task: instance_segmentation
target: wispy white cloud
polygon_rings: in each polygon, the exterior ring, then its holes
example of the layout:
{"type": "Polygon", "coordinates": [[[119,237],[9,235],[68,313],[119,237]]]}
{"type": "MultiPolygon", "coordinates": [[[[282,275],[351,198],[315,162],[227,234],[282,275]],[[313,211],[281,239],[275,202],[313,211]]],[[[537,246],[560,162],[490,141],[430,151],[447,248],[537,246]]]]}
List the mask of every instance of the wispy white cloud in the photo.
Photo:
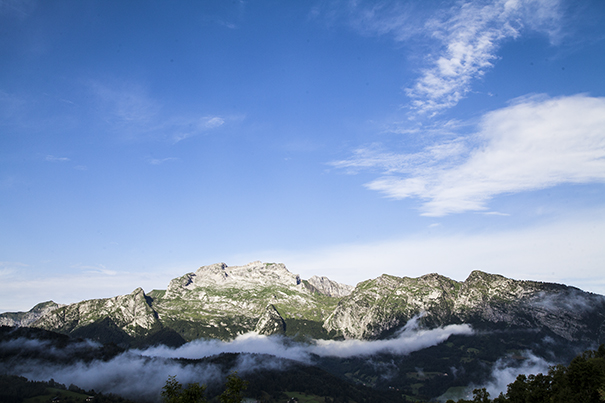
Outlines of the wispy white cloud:
{"type": "Polygon", "coordinates": [[[220,20],[216,20],[216,22],[217,24],[225,27],[231,29],[237,29],[238,27],[235,23],[227,21],[220,20]]]}
{"type": "Polygon", "coordinates": [[[506,394],[508,385],[513,382],[521,374],[527,375],[540,373],[544,374],[548,373],[549,369],[554,363],[549,362],[535,355],[530,351],[525,351],[521,353],[523,358],[520,364],[518,358],[514,359],[510,357],[505,357],[500,359],[493,365],[490,377],[490,381],[484,385],[478,386],[472,384],[469,388],[469,396],[472,389],[485,387],[492,397],[498,396],[501,392],[506,394]]]}
{"type": "Polygon", "coordinates": [[[172,138],[175,143],[198,134],[218,128],[225,124],[225,118],[218,116],[207,116],[200,118],[196,121],[186,122],[179,124],[179,128],[172,136],[172,138]],[[180,128],[187,128],[183,129],[180,128]]]}
{"type": "Polygon", "coordinates": [[[229,341],[223,341],[215,339],[199,339],[188,343],[178,348],[172,348],[165,346],[153,347],[140,352],[144,356],[168,358],[182,358],[197,359],[223,353],[242,353],[269,354],[277,357],[295,360],[305,362],[310,362],[309,352],[307,346],[299,343],[288,343],[286,339],[278,336],[270,336],[260,335],[254,332],[251,332],[237,336],[234,340],[229,341]]]}
{"type": "Polygon", "coordinates": [[[406,355],[424,348],[442,343],[452,335],[472,335],[474,332],[468,324],[452,325],[431,329],[420,329],[417,325],[417,318],[412,318],[397,334],[394,338],[386,340],[314,340],[310,343],[297,343],[279,336],[265,336],[252,332],[241,335],[230,341],[212,340],[195,340],[178,348],[172,348],[164,346],[154,347],[141,351],[142,355],[153,357],[197,359],[222,353],[244,353],[267,354],[282,358],[305,362],[312,362],[311,354],[322,356],[339,357],[343,358],[367,356],[383,353],[389,353],[399,355],[406,355]]]}
{"type": "Polygon", "coordinates": [[[483,212],[480,214],[489,215],[507,216],[509,216],[511,215],[507,213],[503,213],[494,211],[490,211],[488,212],[483,212]]]}
{"type": "Polygon", "coordinates": [[[148,130],[153,128],[157,124],[155,121],[161,108],[160,104],[151,98],[141,86],[133,84],[126,84],[111,86],[97,81],[89,82],[90,88],[100,103],[105,120],[109,123],[119,127],[126,127],[130,129],[139,129],[148,130]]]}
{"type": "Polygon", "coordinates": [[[149,163],[152,165],[160,165],[166,162],[174,161],[178,161],[180,159],[172,157],[167,157],[169,158],[163,158],[159,159],[155,158],[151,158],[149,159],[149,163]]]}
{"type": "Polygon", "coordinates": [[[332,356],[344,358],[359,356],[368,356],[380,353],[388,353],[400,355],[406,355],[412,352],[442,343],[452,335],[472,335],[474,332],[469,324],[452,325],[431,329],[419,329],[417,325],[418,318],[412,318],[401,331],[397,333],[396,337],[389,339],[372,341],[352,340],[337,341],[333,340],[317,340],[315,345],[311,351],[315,354],[322,356],[332,356]]]}
{"type": "Polygon", "coordinates": [[[17,262],[0,262],[0,278],[5,280],[13,278],[17,274],[18,270],[27,267],[27,265],[23,263],[17,262]]]}
{"type": "Polygon", "coordinates": [[[499,46],[504,40],[518,37],[525,26],[545,30],[552,35],[557,30],[556,22],[559,18],[558,1],[530,0],[497,0],[495,1],[475,1],[458,3],[440,17],[428,20],[425,26],[426,32],[441,43],[441,50],[428,57],[428,67],[421,69],[421,76],[412,87],[406,89],[406,93],[412,100],[413,108],[422,113],[435,114],[442,110],[456,105],[471,89],[472,81],[484,75],[487,69],[493,66],[492,61],[497,58],[496,52],[499,46]]]}
{"type": "Polygon", "coordinates": [[[205,128],[210,129],[222,126],[225,122],[223,118],[216,116],[214,117],[206,117],[202,118],[202,123],[205,128]]]}
{"type": "Polygon", "coordinates": [[[440,163],[446,163],[451,164],[457,159],[467,153],[467,146],[462,138],[459,138],[432,145],[419,152],[410,154],[402,154],[383,150],[379,144],[375,144],[365,148],[360,148],[354,151],[352,157],[346,160],[335,161],[330,163],[333,167],[344,169],[349,173],[355,173],[365,169],[376,169],[380,170],[385,174],[408,174],[419,172],[419,167],[425,168],[429,166],[434,166],[440,163]]]}
{"type": "Polygon", "coordinates": [[[148,291],[155,288],[165,288],[170,279],[192,270],[188,268],[171,269],[165,268],[157,271],[129,272],[104,268],[97,265],[81,265],[77,267],[71,267],[71,271],[59,273],[45,269],[46,265],[30,265],[26,267],[13,268],[6,267],[5,275],[9,277],[10,281],[0,281],[0,312],[9,311],[26,311],[41,301],[53,300],[59,303],[71,303],[89,299],[110,297],[127,294],[140,287],[148,291]],[[29,290],[25,294],[22,290],[29,290]]]}
{"type": "Polygon", "coordinates": [[[217,14],[204,15],[200,18],[205,24],[218,25],[232,30],[237,29],[244,19],[247,1],[240,0],[231,2],[221,10],[221,15],[217,14]]]}
{"type": "Polygon", "coordinates": [[[0,0],[0,16],[4,16],[4,15],[21,19],[28,17],[35,9],[37,5],[35,1],[31,0],[0,0]]]}
{"type": "Polygon", "coordinates": [[[115,276],[118,272],[114,270],[110,270],[106,268],[107,267],[101,264],[93,265],[84,265],[78,264],[80,265],[75,265],[71,267],[81,270],[86,273],[93,274],[99,274],[111,276],[115,276]]]}
{"type": "Polygon", "coordinates": [[[66,157],[59,157],[51,155],[47,155],[45,158],[46,161],[51,162],[66,162],[70,161],[70,159],[66,157]]]}
{"type": "Polygon", "coordinates": [[[28,265],[24,263],[18,262],[12,262],[4,261],[0,261],[0,267],[27,267],[28,265]]]}
{"type": "Polygon", "coordinates": [[[383,170],[384,176],[365,185],[370,189],[380,191],[390,198],[399,199],[414,197],[424,200],[423,215],[438,216],[461,212],[486,210],[488,201],[497,195],[542,189],[562,184],[605,183],[605,98],[596,98],[582,95],[550,99],[537,96],[518,100],[511,106],[485,114],[479,125],[479,131],[473,135],[453,141],[432,144],[421,152],[414,154],[377,153],[372,148],[359,150],[348,160],[332,163],[338,168],[378,168],[383,170]]]}
{"type": "MultiPolygon", "coordinates": [[[[436,4],[431,3],[430,10],[417,4],[387,1],[377,2],[350,1],[347,7],[339,7],[346,10],[352,25],[363,34],[390,35],[398,42],[410,46],[418,46],[418,42],[429,41],[427,48],[422,50],[427,53],[418,70],[419,76],[410,87],[405,89],[411,100],[411,107],[419,114],[432,116],[445,109],[453,107],[470,92],[474,81],[483,76],[497,58],[497,50],[504,41],[519,37],[525,29],[546,33],[553,41],[559,35],[561,14],[558,0],[467,0],[452,2],[441,2],[435,10],[436,4]]],[[[333,15],[334,11],[327,10],[326,14],[333,15]]]]}
{"type": "Polygon", "coordinates": [[[118,133],[124,138],[132,140],[144,138],[151,139],[162,139],[171,141],[175,143],[190,137],[217,129],[229,121],[237,118],[214,115],[198,116],[190,116],[172,113],[160,102],[149,95],[145,88],[139,85],[130,83],[119,85],[109,85],[98,82],[92,82],[88,85],[99,101],[104,120],[118,133]]]}

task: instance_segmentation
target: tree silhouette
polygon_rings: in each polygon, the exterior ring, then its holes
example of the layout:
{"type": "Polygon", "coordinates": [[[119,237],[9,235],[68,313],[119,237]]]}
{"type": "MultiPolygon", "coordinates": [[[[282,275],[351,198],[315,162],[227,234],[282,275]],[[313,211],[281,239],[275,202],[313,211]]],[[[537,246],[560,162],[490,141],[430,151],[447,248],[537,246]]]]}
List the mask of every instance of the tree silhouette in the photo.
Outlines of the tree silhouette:
{"type": "MultiPolygon", "coordinates": [[[[205,396],[206,389],[206,385],[199,385],[199,383],[189,383],[184,389],[183,385],[176,380],[176,376],[169,376],[162,390],[161,395],[164,403],[206,403],[208,402],[205,396]]],[[[219,397],[220,403],[241,403],[243,399],[243,391],[247,388],[248,382],[243,380],[237,376],[237,372],[233,372],[226,377],[225,390],[219,397]]]]}
{"type": "Polygon", "coordinates": [[[227,376],[227,380],[225,385],[226,387],[225,391],[219,396],[220,403],[238,403],[242,402],[243,398],[243,391],[248,387],[248,382],[243,380],[237,376],[237,372],[236,371],[227,376]]]}
{"type": "Polygon", "coordinates": [[[165,403],[208,403],[204,395],[205,394],[206,386],[201,384],[201,386],[197,383],[189,383],[185,389],[176,379],[176,376],[169,376],[168,380],[163,388],[161,395],[165,403]]]}

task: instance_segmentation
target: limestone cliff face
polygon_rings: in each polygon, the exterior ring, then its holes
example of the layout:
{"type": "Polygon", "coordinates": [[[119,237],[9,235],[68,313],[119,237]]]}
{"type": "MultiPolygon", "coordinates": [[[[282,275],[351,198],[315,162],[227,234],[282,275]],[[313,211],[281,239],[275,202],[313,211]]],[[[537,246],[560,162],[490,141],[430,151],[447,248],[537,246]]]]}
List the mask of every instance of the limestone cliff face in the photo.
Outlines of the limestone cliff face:
{"type": "Polygon", "coordinates": [[[196,271],[172,280],[164,294],[155,299],[153,304],[162,322],[188,322],[182,326],[190,326],[194,323],[205,323],[210,331],[226,330],[232,336],[254,330],[260,317],[266,314],[266,305],[271,305],[287,318],[316,321],[321,323],[337,302],[338,298],[323,298],[310,291],[303,283],[299,276],[288,271],[284,264],[276,263],[264,263],[256,261],[243,266],[228,267],[224,262],[201,267],[196,271]]]}
{"type": "Polygon", "coordinates": [[[288,271],[284,265],[272,263],[267,264],[257,261],[243,266],[229,267],[224,262],[201,267],[196,271],[172,280],[168,286],[165,296],[167,298],[196,298],[195,290],[212,288],[213,289],[249,289],[271,287],[281,287],[297,289],[302,289],[300,277],[288,271]]]}
{"type": "MultiPolygon", "coordinates": [[[[256,261],[243,266],[230,267],[223,263],[204,266],[195,271],[171,280],[166,290],[154,290],[147,295],[140,288],[130,294],[111,298],[90,300],[64,306],[50,304],[45,308],[38,307],[27,313],[10,313],[0,314],[0,323],[15,326],[33,326],[61,332],[81,334],[89,326],[115,326],[133,337],[143,336],[166,328],[174,330],[187,340],[202,337],[228,339],[256,329],[263,334],[284,332],[286,320],[298,320],[303,325],[314,322],[316,330],[338,303],[339,297],[331,297],[327,291],[312,291],[303,283],[299,276],[288,271],[284,264],[264,263],[256,261]],[[273,330],[268,329],[277,324],[273,330]]],[[[324,278],[323,282],[338,292],[347,287],[324,278]]]]}
{"type": "Polygon", "coordinates": [[[430,327],[458,323],[470,323],[481,327],[495,324],[533,329],[547,329],[557,335],[569,340],[605,341],[605,297],[583,292],[575,288],[562,285],[509,279],[502,276],[475,271],[463,283],[435,274],[430,274],[417,278],[400,278],[386,275],[360,283],[350,295],[342,299],[336,309],[326,320],[324,326],[349,338],[378,338],[390,330],[402,326],[415,315],[422,315],[421,322],[430,327]]]}
{"type": "Polygon", "coordinates": [[[286,330],[286,324],[284,320],[276,309],[273,305],[268,305],[266,308],[264,313],[259,319],[254,330],[257,333],[264,335],[285,334],[286,330]]]}
{"type": "Polygon", "coordinates": [[[223,263],[206,266],[172,280],[166,290],[153,290],[147,295],[140,288],[127,295],[110,298],[90,300],[64,306],[49,302],[37,305],[30,312],[0,314],[0,324],[15,326],[34,326],[65,333],[88,334],[106,322],[133,337],[145,336],[161,330],[175,332],[186,341],[201,337],[228,339],[253,330],[263,334],[303,334],[322,332],[321,337],[343,336],[347,338],[372,339],[387,337],[416,316],[421,316],[420,323],[427,328],[466,322],[476,328],[511,327],[545,331],[568,340],[605,343],[605,297],[563,285],[510,279],[498,275],[475,271],[462,283],[437,274],[429,274],[416,278],[385,275],[362,282],[353,287],[337,283],[325,277],[313,277],[306,281],[288,271],[283,264],[253,262],[243,266],[230,267],[223,263]]]}
{"type": "Polygon", "coordinates": [[[312,289],[327,296],[341,298],[351,294],[351,293],[355,287],[349,285],[343,284],[333,281],[328,278],[324,276],[313,276],[306,281],[312,288],[312,289]]]}
{"type": "Polygon", "coordinates": [[[156,313],[148,304],[145,293],[140,287],[129,294],[112,298],[88,300],[58,308],[46,314],[33,323],[32,326],[67,333],[107,317],[111,319],[115,324],[129,335],[134,336],[144,334],[159,324],[156,313]]]}
{"type": "Polygon", "coordinates": [[[39,319],[54,310],[64,305],[58,304],[52,301],[49,301],[40,303],[35,306],[28,312],[17,312],[7,313],[0,315],[0,326],[25,327],[30,326],[39,319]]]}
{"type": "Polygon", "coordinates": [[[456,290],[455,282],[445,277],[434,274],[430,274],[416,279],[383,275],[375,279],[359,283],[350,295],[342,298],[334,312],[326,320],[324,326],[329,330],[334,330],[348,338],[375,338],[390,329],[402,326],[412,317],[421,313],[433,311],[439,316],[445,307],[451,304],[451,300],[456,290]]]}

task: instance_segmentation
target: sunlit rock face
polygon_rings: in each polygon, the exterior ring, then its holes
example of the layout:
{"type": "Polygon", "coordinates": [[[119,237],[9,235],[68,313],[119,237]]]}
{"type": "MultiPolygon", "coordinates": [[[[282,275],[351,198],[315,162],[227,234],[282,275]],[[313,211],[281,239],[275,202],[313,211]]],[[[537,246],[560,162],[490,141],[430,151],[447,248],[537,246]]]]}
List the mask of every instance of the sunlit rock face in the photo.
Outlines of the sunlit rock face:
{"type": "Polygon", "coordinates": [[[458,282],[436,274],[430,274],[417,278],[402,278],[386,275],[360,283],[349,296],[343,298],[333,313],[326,319],[325,327],[351,338],[379,338],[392,329],[400,327],[413,317],[419,315],[423,324],[428,327],[441,326],[454,323],[469,323],[479,327],[494,325],[514,326],[530,329],[547,329],[556,335],[569,340],[605,340],[605,297],[562,285],[529,281],[520,281],[474,270],[464,282],[458,282]]]}
{"type": "Polygon", "coordinates": [[[201,332],[211,337],[230,338],[256,329],[260,318],[266,315],[268,305],[285,318],[322,322],[327,310],[332,310],[339,300],[310,290],[297,275],[288,271],[285,265],[280,263],[264,263],[256,261],[243,266],[228,267],[224,262],[201,267],[196,271],[172,280],[164,294],[151,294],[154,299],[153,306],[157,310],[159,318],[165,323],[180,323],[174,326],[197,327],[206,327],[201,332]]]}
{"type": "Polygon", "coordinates": [[[284,320],[276,309],[273,305],[268,305],[263,315],[259,319],[254,331],[262,335],[285,334],[286,330],[286,324],[284,320]]]}
{"type": "Polygon", "coordinates": [[[69,332],[94,323],[105,318],[110,318],[116,326],[131,336],[145,335],[155,326],[159,325],[156,313],[149,304],[142,288],[138,288],[129,294],[110,298],[88,300],[64,306],[49,312],[32,324],[33,326],[56,331],[69,332]]]}
{"type": "Polygon", "coordinates": [[[247,289],[263,287],[285,287],[289,288],[301,286],[301,280],[299,276],[288,271],[284,264],[263,264],[262,262],[256,261],[243,266],[228,267],[225,263],[221,263],[200,267],[197,271],[172,280],[167,288],[166,297],[170,298],[188,296],[193,296],[190,292],[197,289],[212,288],[227,288],[247,289]]]}
{"type": "Polygon", "coordinates": [[[318,292],[328,296],[333,297],[341,298],[351,294],[351,293],[355,287],[348,285],[335,282],[324,276],[313,276],[307,280],[308,284],[315,290],[318,292]]]}
{"type": "Polygon", "coordinates": [[[49,302],[37,305],[29,312],[0,314],[0,324],[15,326],[33,326],[61,332],[87,335],[108,326],[133,338],[144,337],[160,332],[172,332],[185,340],[200,338],[232,339],[238,335],[252,331],[262,334],[279,334],[318,337],[339,337],[359,339],[376,339],[389,337],[414,317],[420,317],[419,324],[427,328],[464,323],[472,325],[474,329],[515,328],[545,331],[562,339],[600,343],[605,342],[605,297],[585,292],[565,285],[508,279],[499,275],[473,271],[465,281],[459,282],[437,274],[429,274],[416,278],[383,275],[360,283],[355,287],[338,283],[325,277],[314,276],[304,282],[280,263],[253,262],[246,265],[230,267],[223,263],[212,264],[171,280],[166,290],[153,290],[147,294],[139,288],[127,295],[110,298],[89,300],[64,306],[49,302]]]}
{"type": "Polygon", "coordinates": [[[0,315],[0,326],[25,327],[31,325],[39,319],[54,310],[65,305],[58,304],[53,301],[41,302],[35,306],[28,312],[21,312],[7,313],[0,315]]]}

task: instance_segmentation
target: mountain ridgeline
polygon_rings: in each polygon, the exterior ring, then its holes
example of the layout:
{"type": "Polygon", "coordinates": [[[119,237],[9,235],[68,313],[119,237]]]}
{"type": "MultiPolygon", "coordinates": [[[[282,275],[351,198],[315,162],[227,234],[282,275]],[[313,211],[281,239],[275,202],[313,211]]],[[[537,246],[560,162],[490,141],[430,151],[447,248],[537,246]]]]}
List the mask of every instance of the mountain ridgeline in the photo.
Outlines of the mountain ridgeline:
{"type": "Polygon", "coordinates": [[[562,340],[598,343],[605,343],[605,297],[560,284],[515,280],[474,270],[463,283],[437,274],[429,274],[416,278],[385,275],[359,283],[356,287],[340,284],[325,277],[314,276],[306,281],[288,271],[284,264],[253,262],[244,266],[230,267],[223,263],[206,266],[170,281],[166,290],[153,290],[147,294],[139,287],[130,294],[110,298],[89,300],[67,305],[59,305],[51,301],[38,304],[28,312],[0,314],[0,325],[34,327],[99,341],[134,346],[161,344],[176,346],[198,338],[232,339],[241,334],[253,331],[262,334],[279,334],[296,338],[351,339],[371,340],[389,338],[414,317],[419,317],[419,324],[426,328],[466,323],[477,329],[523,329],[539,331],[562,340]]]}

